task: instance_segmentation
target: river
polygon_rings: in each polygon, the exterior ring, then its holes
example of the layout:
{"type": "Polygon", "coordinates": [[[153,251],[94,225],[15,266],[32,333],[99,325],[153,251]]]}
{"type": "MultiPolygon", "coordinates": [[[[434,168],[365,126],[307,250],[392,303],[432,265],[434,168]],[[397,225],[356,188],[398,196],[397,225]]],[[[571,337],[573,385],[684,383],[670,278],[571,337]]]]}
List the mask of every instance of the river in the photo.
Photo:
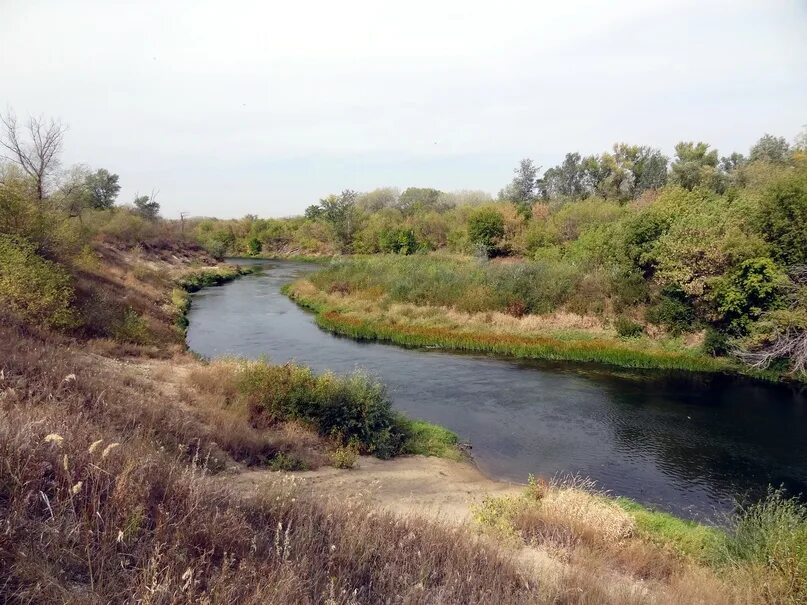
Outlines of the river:
{"type": "Polygon", "coordinates": [[[319,371],[349,372],[360,367],[386,383],[394,406],[409,415],[448,427],[471,445],[476,464],[490,477],[525,482],[529,473],[545,477],[576,473],[594,479],[601,488],[688,518],[716,522],[740,499],[757,498],[769,485],[784,486],[792,494],[807,493],[807,394],[793,387],[763,383],[735,377],[624,370],[580,364],[516,360],[358,342],[326,333],[317,328],[312,317],[279,292],[284,284],[317,267],[299,262],[265,262],[265,272],[193,294],[187,342],[192,350],[207,357],[234,355],[252,358],[266,356],[275,364],[293,360],[319,371]]]}

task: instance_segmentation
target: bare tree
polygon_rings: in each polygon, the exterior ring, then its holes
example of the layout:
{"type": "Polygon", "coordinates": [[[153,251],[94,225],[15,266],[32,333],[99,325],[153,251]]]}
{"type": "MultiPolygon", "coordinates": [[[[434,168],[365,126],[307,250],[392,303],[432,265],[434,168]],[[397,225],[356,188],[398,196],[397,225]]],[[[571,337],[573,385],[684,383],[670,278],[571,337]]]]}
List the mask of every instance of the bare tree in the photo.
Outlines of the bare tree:
{"type": "Polygon", "coordinates": [[[26,174],[34,180],[38,199],[42,200],[45,196],[46,181],[58,167],[60,153],[62,149],[63,139],[66,128],[60,121],[52,119],[47,120],[42,117],[30,117],[25,128],[21,129],[13,112],[9,111],[4,115],[0,115],[1,130],[0,135],[0,145],[6,152],[5,158],[19,165],[26,174]]]}

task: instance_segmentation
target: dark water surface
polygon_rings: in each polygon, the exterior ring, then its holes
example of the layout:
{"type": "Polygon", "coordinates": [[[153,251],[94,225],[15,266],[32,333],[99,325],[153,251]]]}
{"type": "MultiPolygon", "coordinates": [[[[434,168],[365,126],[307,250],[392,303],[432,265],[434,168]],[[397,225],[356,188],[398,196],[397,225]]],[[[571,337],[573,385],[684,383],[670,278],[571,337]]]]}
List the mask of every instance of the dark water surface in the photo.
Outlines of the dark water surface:
{"type": "Polygon", "coordinates": [[[266,355],[274,362],[296,361],[320,371],[330,369],[342,373],[362,367],[386,383],[395,407],[409,414],[450,428],[472,444],[474,458],[481,469],[491,477],[525,481],[528,473],[549,477],[559,473],[577,473],[595,479],[601,488],[689,517],[710,520],[730,509],[736,497],[757,497],[769,484],[784,485],[792,494],[807,493],[807,394],[791,388],[724,376],[673,375],[570,364],[504,360],[491,357],[399,348],[391,345],[357,342],[325,333],[315,326],[313,318],[280,293],[281,286],[314,266],[283,261],[267,263],[265,273],[248,276],[221,287],[205,289],[193,295],[188,341],[192,350],[209,357],[236,355],[254,358],[266,355]]]}

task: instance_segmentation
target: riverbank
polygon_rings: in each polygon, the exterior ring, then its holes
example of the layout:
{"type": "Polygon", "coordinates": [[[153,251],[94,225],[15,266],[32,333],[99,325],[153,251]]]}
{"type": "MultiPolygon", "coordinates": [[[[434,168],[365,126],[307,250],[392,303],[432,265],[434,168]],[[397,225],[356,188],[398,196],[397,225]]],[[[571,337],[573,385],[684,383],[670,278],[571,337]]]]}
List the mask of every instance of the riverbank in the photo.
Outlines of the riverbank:
{"type": "Polygon", "coordinates": [[[495,312],[464,313],[445,307],[389,303],[379,292],[327,292],[320,290],[308,279],[299,279],[285,288],[283,292],[299,305],[314,312],[317,325],[327,331],[356,339],[386,342],[407,347],[423,347],[497,354],[510,357],[599,363],[627,368],[659,369],[714,373],[736,373],[767,380],[777,380],[782,377],[772,372],[753,372],[728,359],[708,356],[686,345],[681,339],[655,340],[648,338],[620,338],[616,332],[589,318],[565,314],[517,317],[495,312]]]}

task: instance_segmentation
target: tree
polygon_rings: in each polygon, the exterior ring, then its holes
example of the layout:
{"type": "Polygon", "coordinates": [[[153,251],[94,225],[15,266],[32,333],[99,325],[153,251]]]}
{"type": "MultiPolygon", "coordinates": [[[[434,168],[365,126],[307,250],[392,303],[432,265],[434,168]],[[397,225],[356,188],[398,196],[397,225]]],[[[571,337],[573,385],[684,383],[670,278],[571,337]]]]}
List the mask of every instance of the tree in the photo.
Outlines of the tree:
{"type": "Polygon", "coordinates": [[[110,173],[105,169],[100,169],[86,176],[86,186],[89,193],[89,204],[92,208],[99,209],[108,209],[113,206],[121,187],[118,183],[119,175],[110,173]]]}
{"type": "Polygon", "coordinates": [[[60,184],[53,197],[54,203],[70,216],[79,218],[80,222],[82,219],[82,211],[91,205],[91,200],[90,192],[87,186],[88,171],[84,166],[78,165],[72,167],[60,180],[60,184]]]}
{"type": "Polygon", "coordinates": [[[54,174],[59,164],[59,155],[62,149],[64,134],[67,128],[55,119],[46,120],[41,117],[30,117],[24,130],[25,134],[21,136],[16,117],[11,111],[4,115],[0,115],[2,130],[0,134],[0,146],[5,149],[7,159],[19,165],[28,176],[34,180],[38,200],[43,200],[46,196],[47,180],[54,174]]]}
{"type": "Polygon", "coordinates": [[[344,190],[338,195],[332,195],[320,200],[319,205],[310,206],[306,211],[306,217],[312,219],[318,219],[328,223],[333,227],[341,248],[345,252],[349,251],[358,227],[359,212],[356,203],[358,193],[352,190],[344,190]]]}
{"type": "Polygon", "coordinates": [[[156,195],[153,191],[151,196],[144,196],[136,195],[133,203],[136,213],[146,220],[156,220],[159,216],[160,204],[156,200],[156,195]]]}
{"type": "Polygon", "coordinates": [[[515,176],[509,185],[500,192],[499,196],[514,204],[518,213],[526,220],[530,218],[532,211],[532,207],[537,198],[538,176],[540,167],[534,165],[531,159],[526,158],[521,160],[519,166],[514,170],[515,176]]]}
{"type": "Polygon", "coordinates": [[[396,206],[401,195],[399,189],[389,187],[375,189],[366,193],[360,194],[357,199],[357,206],[362,210],[369,212],[376,212],[386,208],[390,208],[396,206]]]}
{"type": "Polygon", "coordinates": [[[760,214],[757,226],[762,235],[771,246],[775,259],[784,265],[793,266],[807,264],[807,173],[783,176],[771,185],[763,194],[760,206],[760,214]]]}
{"type": "Polygon", "coordinates": [[[725,156],[720,159],[720,167],[725,173],[731,174],[744,166],[747,161],[744,155],[740,153],[734,152],[729,156],[725,156]]]}
{"type": "Polygon", "coordinates": [[[567,153],[562,164],[547,170],[537,184],[538,193],[545,199],[551,199],[563,196],[574,197],[581,197],[585,194],[584,179],[584,169],[582,159],[578,152],[567,153]]]}
{"type": "Polygon", "coordinates": [[[397,205],[400,210],[405,214],[413,214],[419,211],[430,209],[440,210],[439,203],[442,192],[436,189],[430,188],[425,188],[409,187],[400,195],[397,205]]]}
{"type": "Polygon", "coordinates": [[[776,137],[766,133],[751,148],[749,155],[751,161],[764,161],[779,164],[787,163],[790,159],[790,146],[784,137],[776,137]]]}
{"type": "Polygon", "coordinates": [[[322,216],[322,209],[318,204],[313,204],[308,206],[305,210],[304,215],[306,219],[312,220],[316,220],[322,216]]]}
{"type": "Polygon", "coordinates": [[[675,147],[676,157],[671,166],[671,176],[673,182],[689,190],[699,186],[706,186],[719,192],[722,188],[722,183],[717,169],[718,159],[718,150],[709,150],[709,144],[702,142],[680,142],[675,147]]]}
{"type": "Polygon", "coordinates": [[[504,220],[502,214],[494,208],[480,208],[472,213],[469,217],[468,222],[468,232],[469,240],[483,252],[488,258],[492,254],[501,239],[504,235],[504,220]]]}
{"type": "Polygon", "coordinates": [[[659,189],[667,183],[669,158],[662,154],[660,150],[646,146],[641,146],[638,151],[637,156],[634,161],[633,171],[635,178],[635,195],[638,195],[648,190],[659,189]]]}

